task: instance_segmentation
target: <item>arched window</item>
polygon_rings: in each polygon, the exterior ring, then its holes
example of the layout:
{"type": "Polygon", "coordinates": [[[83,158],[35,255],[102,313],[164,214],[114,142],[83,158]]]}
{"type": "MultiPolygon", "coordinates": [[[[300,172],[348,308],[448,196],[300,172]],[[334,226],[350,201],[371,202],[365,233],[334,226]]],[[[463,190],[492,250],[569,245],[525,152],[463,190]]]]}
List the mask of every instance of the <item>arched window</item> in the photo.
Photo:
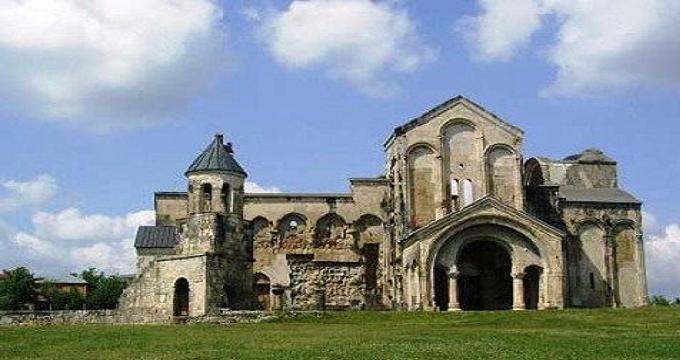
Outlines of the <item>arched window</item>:
{"type": "Polygon", "coordinates": [[[451,179],[450,184],[450,193],[451,211],[455,211],[459,210],[460,206],[460,195],[459,197],[460,191],[460,183],[458,179],[451,179]]]}
{"type": "Polygon", "coordinates": [[[469,179],[467,179],[463,181],[463,206],[466,206],[474,202],[474,190],[472,181],[469,179]]]}
{"type": "Polygon", "coordinates": [[[280,234],[281,239],[302,234],[306,228],[306,223],[304,218],[300,215],[295,213],[291,213],[283,217],[279,222],[278,226],[278,230],[280,234]]]}
{"type": "Polygon", "coordinates": [[[227,214],[233,212],[232,192],[231,189],[230,185],[226,183],[224,183],[222,187],[221,194],[221,201],[223,205],[224,210],[227,214]]]}
{"type": "Polygon", "coordinates": [[[203,184],[201,188],[201,208],[202,212],[208,212],[212,211],[212,185],[210,184],[203,184]]]}

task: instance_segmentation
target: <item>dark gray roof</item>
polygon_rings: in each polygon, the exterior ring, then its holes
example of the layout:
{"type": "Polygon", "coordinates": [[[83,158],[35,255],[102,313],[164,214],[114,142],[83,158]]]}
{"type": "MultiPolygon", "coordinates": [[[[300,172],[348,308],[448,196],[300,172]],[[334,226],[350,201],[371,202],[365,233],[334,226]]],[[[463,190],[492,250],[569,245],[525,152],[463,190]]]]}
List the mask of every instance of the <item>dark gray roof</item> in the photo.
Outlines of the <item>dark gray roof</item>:
{"type": "Polygon", "coordinates": [[[562,186],[559,190],[560,198],[568,202],[602,203],[636,204],[642,203],[632,195],[618,188],[581,188],[570,186],[562,186]]]}
{"type": "Polygon", "coordinates": [[[221,134],[217,134],[214,139],[209,145],[194,161],[187,170],[185,174],[188,175],[195,172],[210,171],[226,171],[238,173],[247,176],[246,172],[244,170],[238,163],[233,156],[233,149],[231,143],[225,145],[223,142],[223,137],[221,134]]]}
{"type": "Polygon", "coordinates": [[[135,241],[135,248],[170,248],[174,247],[177,241],[177,230],[175,226],[140,226],[138,229],[135,241]]]}

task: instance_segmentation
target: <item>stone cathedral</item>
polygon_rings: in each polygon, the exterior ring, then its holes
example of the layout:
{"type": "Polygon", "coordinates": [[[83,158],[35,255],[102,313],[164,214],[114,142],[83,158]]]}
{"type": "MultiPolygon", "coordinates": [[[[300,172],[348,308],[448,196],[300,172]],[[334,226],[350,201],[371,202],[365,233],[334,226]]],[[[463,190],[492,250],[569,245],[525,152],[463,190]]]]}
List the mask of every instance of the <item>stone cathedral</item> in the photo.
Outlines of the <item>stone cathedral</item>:
{"type": "Polygon", "coordinates": [[[351,191],[344,193],[244,193],[245,169],[238,164],[231,144],[218,135],[186,170],[187,189],[180,192],[158,192],[154,194],[156,225],[140,227],[136,236],[137,274],[123,294],[120,309],[159,319],[217,314],[226,310],[396,309],[436,311],[554,309],[569,307],[635,307],[648,304],[641,218],[641,202],[618,186],[616,161],[594,148],[560,159],[535,157],[525,161],[522,154],[523,131],[460,95],[397,128],[384,143],[386,162],[383,174],[377,177],[349,179],[351,191]]]}

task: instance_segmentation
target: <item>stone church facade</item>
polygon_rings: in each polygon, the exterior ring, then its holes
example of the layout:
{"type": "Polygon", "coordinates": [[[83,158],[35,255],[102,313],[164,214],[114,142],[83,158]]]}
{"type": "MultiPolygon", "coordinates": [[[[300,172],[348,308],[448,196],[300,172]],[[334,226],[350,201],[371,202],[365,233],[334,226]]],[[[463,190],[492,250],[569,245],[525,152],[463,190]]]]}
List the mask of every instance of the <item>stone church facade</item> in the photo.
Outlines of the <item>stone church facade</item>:
{"type": "Polygon", "coordinates": [[[546,309],[570,307],[635,307],[647,304],[647,297],[640,201],[618,187],[616,162],[595,148],[560,160],[537,157],[524,161],[522,153],[523,131],[460,95],[395,129],[385,143],[386,165],[382,177],[350,179],[350,193],[290,193],[258,194],[244,193],[245,170],[236,161],[231,144],[225,144],[219,134],[186,171],[188,191],[155,193],[156,226],[140,227],[136,238],[137,274],[121,298],[120,309],[162,319],[217,314],[223,309],[270,310],[358,309],[461,310],[546,309]]]}

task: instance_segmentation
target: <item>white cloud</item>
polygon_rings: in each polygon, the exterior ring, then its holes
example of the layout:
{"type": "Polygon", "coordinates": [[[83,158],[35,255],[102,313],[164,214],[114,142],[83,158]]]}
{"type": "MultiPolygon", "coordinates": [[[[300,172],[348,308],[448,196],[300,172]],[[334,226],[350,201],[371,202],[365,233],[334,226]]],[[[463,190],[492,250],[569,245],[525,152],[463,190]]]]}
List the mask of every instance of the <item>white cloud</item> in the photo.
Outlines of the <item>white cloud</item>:
{"type": "Polygon", "coordinates": [[[423,42],[416,30],[415,24],[406,11],[393,2],[365,0],[294,0],[285,11],[274,12],[263,21],[263,38],[275,59],[287,67],[294,69],[320,68],[325,69],[330,77],[346,80],[367,94],[375,96],[390,96],[396,91],[396,85],[384,79],[384,72],[407,72],[415,70],[434,58],[433,50],[423,42]]]}
{"type": "Polygon", "coordinates": [[[60,240],[87,241],[93,241],[107,239],[120,239],[121,237],[128,236],[131,230],[136,228],[141,223],[149,223],[154,219],[154,215],[153,211],[145,211],[132,213],[122,216],[110,216],[98,214],[87,215],[82,213],[79,209],[73,208],[68,208],[56,213],[44,212],[39,212],[34,215],[32,220],[36,234],[41,237],[48,237],[60,240]]]}
{"type": "Polygon", "coordinates": [[[278,193],[283,192],[277,187],[273,186],[269,187],[265,187],[261,186],[256,183],[252,182],[245,182],[244,187],[244,192],[247,193],[278,193]]]}
{"type": "Polygon", "coordinates": [[[11,99],[18,110],[31,109],[37,113],[31,115],[84,124],[96,129],[106,129],[117,126],[141,125],[170,116],[184,105],[192,93],[204,83],[223,60],[224,33],[221,25],[222,11],[212,0],[95,0],[91,1],[69,0],[5,0],[0,3],[0,80],[3,84],[0,94],[6,99],[11,99]]]}
{"type": "MultiPolygon", "coordinates": [[[[22,265],[26,264],[40,272],[55,272],[74,271],[93,266],[108,272],[130,273],[134,271],[135,254],[133,244],[137,226],[154,224],[155,211],[140,211],[118,216],[113,216],[98,214],[83,214],[79,209],[71,208],[55,213],[41,212],[33,215],[33,227],[31,231],[19,232],[13,236],[10,252],[14,261],[21,260],[22,265]]],[[[12,264],[0,264],[6,266],[12,264]]]]}
{"type": "Polygon", "coordinates": [[[11,211],[24,206],[34,207],[46,204],[56,195],[58,188],[55,179],[48,175],[40,175],[32,179],[25,181],[8,180],[0,183],[0,188],[4,189],[6,195],[0,198],[0,212],[5,211],[11,211]]]}
{"type": "Polygon", "coordinates": [[[680,297],[680,283],[678,283],[678,274],[680,274],[680,224],[675,223],[666,226],[661,234],[657,235],[648,236],[645,247],[647,262],[646,260],[650,292],[651,295],[663,295],[675,297],[680,297]]]}
{"type": "Polygon", "coordinates": [[[599,90],[617,89],[633,85],[653,85],[680,87],[680,38],[675,35],[680,32],[680,2],[673,0],[600,0],[584,1],[562,0],[523,0],[518,2],[501,0],[480,0],[481,13],[474,17],[463,19],[459,26],[466,26],[465,36],[471,43],[477,56],[485,60],[507,60],[530,41],[532,35],[541,27],[541,23],[552,23],[558,29],[546,54],[547,60],[557,68],[556,80],[543,93],[547,95],[569,95],[593,93],[599,90]],[[513,9],[517,2],[519,8],[513,9]]]}
{"type": "Polygon", "coordinates": [[[463,35],[475,48],[475,55],[482,61],[501,60],[509,60],[514,54],[516,49],[528,45],[531,37],[541,26],[541,10],[536,0],[517,0],[513,1],[495,0],[479,0],[483,12],[483,16],[465,16],[456,24],[456,31],[463,35]]]}
{"type": "Polygon", "coordinates": [[[48,241],[41,239],[29,234],[22,232],[18,232],[14,237],[14,242],[20,247],[26,250],[30,254],[35,255],[39,257],[52,259],[54,258],[58,258],[61,251],[55,245],[48,241]]]}
{"type": "Polygon", "coordinates": [[[645,234],[648,234],[658,229],[658,222],[656,216],[649,212],[644,210],[642,210],[642,220],[643,230],[645,234]]]}

